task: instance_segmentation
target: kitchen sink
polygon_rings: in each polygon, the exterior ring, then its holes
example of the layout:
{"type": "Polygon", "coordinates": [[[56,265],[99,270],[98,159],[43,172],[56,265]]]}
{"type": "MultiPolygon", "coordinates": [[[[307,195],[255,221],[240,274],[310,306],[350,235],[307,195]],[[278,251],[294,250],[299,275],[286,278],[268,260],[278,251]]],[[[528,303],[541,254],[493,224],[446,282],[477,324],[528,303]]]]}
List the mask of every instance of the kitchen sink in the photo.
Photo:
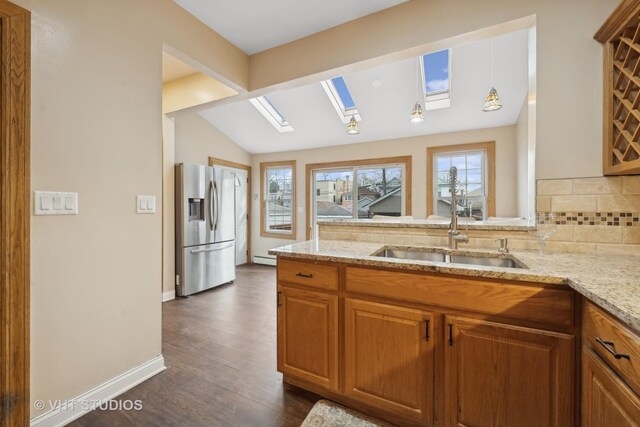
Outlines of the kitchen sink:
{"type": "Polygon", "coordinates": [[[430,251],[407,250],[392,248],[385,248],[378,253],[374,254],[374,256],[378,256],[392,258],[396,258],[414,260],[431,261],[442,262],[446,262],[445,257],[445,252],[435,251],[428,252],[430,251]]]}
{"type": "Polygon", "coordinates": [[[433,248],[415,249],[417,248],[406,249],[391,247],[386,247],[372,255],[374,256],[403,259],[450,263],[484,266],[510,268],[522,269],[527,267],[518,260],[512,256],[507,254],[479,253],[472,253],[465,251],[454,251],[438,248],[433,248]]]}

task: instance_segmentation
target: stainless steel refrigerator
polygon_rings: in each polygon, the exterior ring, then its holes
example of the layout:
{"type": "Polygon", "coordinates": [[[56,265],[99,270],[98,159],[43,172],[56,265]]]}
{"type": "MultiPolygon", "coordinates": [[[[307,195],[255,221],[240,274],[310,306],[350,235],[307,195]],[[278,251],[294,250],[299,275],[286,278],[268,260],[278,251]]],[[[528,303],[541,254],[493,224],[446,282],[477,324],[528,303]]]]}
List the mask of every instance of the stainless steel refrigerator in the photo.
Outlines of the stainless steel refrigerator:
{"type": "Polygon", "coordinates": [[[180,163],[175,166],[176,247],[176,295],[185,296],[211,288],[235,280],[235,176],[231,171],[213,167],[180,163]]]}

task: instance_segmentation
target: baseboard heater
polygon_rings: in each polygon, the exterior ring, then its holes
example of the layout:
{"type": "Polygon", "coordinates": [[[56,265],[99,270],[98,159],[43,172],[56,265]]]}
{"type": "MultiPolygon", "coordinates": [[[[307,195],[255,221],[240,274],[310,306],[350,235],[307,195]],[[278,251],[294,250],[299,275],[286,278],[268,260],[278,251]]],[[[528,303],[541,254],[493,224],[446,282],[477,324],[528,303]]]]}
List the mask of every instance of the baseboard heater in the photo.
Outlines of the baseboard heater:
{"type": "Polygon", "coordinates": [[[265,256],[254,256],[253,259],[253,263],[258,264],[260,264],[272,266],[276,266],[277,264],[276,259],[275,257],[265,256]]]}

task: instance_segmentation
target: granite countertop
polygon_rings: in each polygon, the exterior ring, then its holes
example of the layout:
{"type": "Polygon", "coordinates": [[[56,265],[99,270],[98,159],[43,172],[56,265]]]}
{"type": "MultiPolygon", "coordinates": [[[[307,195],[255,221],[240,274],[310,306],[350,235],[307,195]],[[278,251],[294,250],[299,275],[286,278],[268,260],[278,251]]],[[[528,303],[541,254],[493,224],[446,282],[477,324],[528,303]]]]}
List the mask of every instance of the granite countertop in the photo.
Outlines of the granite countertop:
{"type": "MultiPolygon", "coordinates": [[[[448,229],[450,225],[450,219],[442,220],[411,219],[325,219],[323,220],[318,220],[318,224],[324,226],[347,226],[370,227],[395,228],[443,229],[448,229]]],[[[536,229],[535,225],[530,225],[524,220],[518,221],[510,220],[501,222],[499,221],[479,221],[469,222],[459,219],[459,229],[480,230],[507,231],[527,231],[536,229]]]]}
{"type": "MultiPolygon", "coordinates": [[[[271,249],[268,254],[296,258],[346,263],[365,266],[375,266],[418,271],[551,284],[566,284],[640,333],[640,270],[637,256],[611,256],[562,253],[552,253],[541,255],[536,252],[520,251],[512,251],[510,254],[529,268],[523,269],[493,267],[380,257],[371,255],[385,247],[410,248],[412,246],[360,242],[321,240],[312,240],[271,249]]],[[[488,252],[461,249],[455,252],[462,255],[488,252]]]]}

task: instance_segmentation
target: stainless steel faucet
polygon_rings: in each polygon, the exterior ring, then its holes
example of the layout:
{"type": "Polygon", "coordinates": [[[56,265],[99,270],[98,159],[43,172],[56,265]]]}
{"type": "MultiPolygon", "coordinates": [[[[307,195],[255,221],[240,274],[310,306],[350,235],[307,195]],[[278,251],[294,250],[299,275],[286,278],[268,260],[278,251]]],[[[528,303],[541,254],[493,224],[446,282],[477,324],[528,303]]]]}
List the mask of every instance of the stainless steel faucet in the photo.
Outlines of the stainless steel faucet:
{"type": "Polygon", "coordinates": [[[451,198],[451,221],[448,233],[448,247],[451,249],[457,249],[459,243],[468,243],[469,239],[468,235],[461,235],[458,229],[457,195],[457,167],[451,166],[449,173],[449,179],[451,198]]]}
{"type": "Polygon", "coordinates": [[[497,238],[499,239],[495,239],[495,241],[500,243],[500,247],[498,248],[498,252],[505,254],[507,254],[510,252],[508,248],[508,238],[497,238]]]}

